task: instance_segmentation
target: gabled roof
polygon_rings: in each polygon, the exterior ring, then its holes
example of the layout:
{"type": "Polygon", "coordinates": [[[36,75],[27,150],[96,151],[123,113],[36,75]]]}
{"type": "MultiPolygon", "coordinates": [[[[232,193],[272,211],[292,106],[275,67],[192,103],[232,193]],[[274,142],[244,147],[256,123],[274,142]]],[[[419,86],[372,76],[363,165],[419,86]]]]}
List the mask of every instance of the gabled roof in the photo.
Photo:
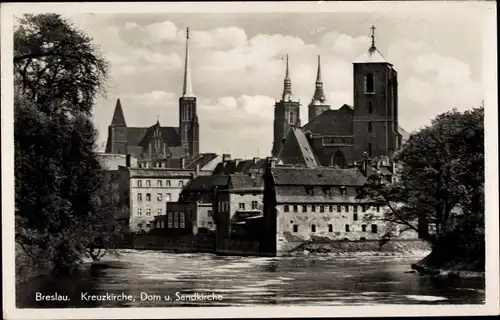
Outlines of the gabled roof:
{"type": "Polygon", "coordinates": [[[160,130],[162,140],[166,142],[168,146],[180,146],[180,137],[178,132],[178,128],[174,127],[161,127],[158,123],[147,128],[146,128],[144,133],[138,144],[143,147],[147,147],[148,144],[153,136],[156,129],[160,130]]]}
{"type": "Polygon", "coordinates": [[[364,185],[366,179],[358,169],[343,169],[323,167],[313,168],[287,167],[280,167],[278,166],[270,170],[274,178],[275,185],[290,185],[311,186],[315,185],[328,186],[359,186],[364,185]]]}
{"type": "Polygon", "coordinates": [[[301,128],[291,128],[288,132],[285,142],[281,148],[278,156],[278,160],[285,164],[304,166],[309,168],[313,168],[318,166],[318,162],[314,153],[313,152],[308,140],[301,128]]]}
{"type": "Polygon", "coordinates": [[[253,177],[245,174],[236,174],[228,176],[230,177],[228,189],[245,190],[263,190],[264,186],[263,184],[263,180],[261,175],[257,175],[253,177]]]}
{"type": "Polygon", "coordinates": [[[336,110],[328,110],[322,113],[313,119],[303,127],[305,131],[310,131],[314,134],[323,135],[353,135],[353,108],[347,105],[343,105],[340,109],[336,110]]]}
{"type": "Polygon", "coordinates": [[[184,187],[183,191],[208,191],[213,190],[213,187],[226,188],[229,182],[229,176],[215,176],[199,176],[192,180],[184,187]]]}
{"type": "Polygon", "coordinates": [[[410,133],[409,133],[400,126],[398,126],[398,132],[401,136],[403,141],[404,142],[408,140],[410,136],[410,133]]]}

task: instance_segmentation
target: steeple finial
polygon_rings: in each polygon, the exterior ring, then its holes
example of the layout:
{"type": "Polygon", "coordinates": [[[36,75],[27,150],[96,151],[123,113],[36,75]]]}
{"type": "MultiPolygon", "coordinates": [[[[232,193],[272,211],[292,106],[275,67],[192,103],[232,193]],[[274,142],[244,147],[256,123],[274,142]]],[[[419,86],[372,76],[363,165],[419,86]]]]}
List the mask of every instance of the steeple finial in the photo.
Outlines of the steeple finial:
{"type": "Polygon", "coordinates": [[[316,85],[314,94],[313,98],[313,102],[320,102],[322,103],[326,101],[325,95],[323,89],[323,84],[321,74],[321,62],[319,54],[318,56],[318,63],[317,72],[316,85]]]}
{"type": "Polygon", "coordinates": [[[372,51],[376,50],[375,41],[375,29],[376,29],[374,25],[372,25],[370,29],[371,29],[371,44],[370,51],[372,51]]]}
{"type": "Polygon", "coordinates": [[[291,82],[289,74],[289,65],[288,54],[286,54],[286,70],[284,82],[283,101],[288,101],[292,100],[292,95],[291,82]]]}
{"type": "Polygon", "coordinates": [[[194,97],[194,94],[192,89],[192,85],[190,69],[189,52],[189,27],[187,27],[186,30],[186,42],[185,63],[184,74],[183,91],[182,96],[185,97],[194,97]]]}

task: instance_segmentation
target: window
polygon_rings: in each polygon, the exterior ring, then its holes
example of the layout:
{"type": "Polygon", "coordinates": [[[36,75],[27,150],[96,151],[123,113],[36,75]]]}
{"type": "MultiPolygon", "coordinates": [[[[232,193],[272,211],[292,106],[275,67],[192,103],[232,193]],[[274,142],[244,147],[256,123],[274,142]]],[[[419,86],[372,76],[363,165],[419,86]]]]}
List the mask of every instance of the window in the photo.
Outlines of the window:
{"type": "Polygon", "coordinates": [[[180,228],[184,228],[186,227],[185,222],[185,213],[183,212],[179,212],[179,226],[180,228]]]}
{"type": "Polygon", "coordinates": [[[329,212],[333,212],[333,205],[329,205],[329,212]]]}
{"type": "Polygon", "coordinates": [[[162,221],[160,222],[161,228],[163,228],[165,227],[164,221],[162,221]]]}
{"type": "Polygon", "coordinates": [[[139,223],[138,226],[138,228],[142,229],[142,223],[139,223]]]}
{"type": "Polygon", "coordinates": [[[289,206],[288,205],[284,205],[284,212],[289,212],[289,206]]]}
{"type": "Polygon", "coordinates": [[[241,210],[245,210],[245,203],[239,203],[239,209],[241,210]]]}
{"type": "Polygon", "coordinates": [[[158,193],[157,196],[157,201],[162,201],[162,193],[158,193]]]}
{"type": "Polygon", "coordinates": [[[312,212],[316,212],[316,206],[315,205],[311,205],[311,210],[312,212]]]}
{"type": "Polygon", "coordinates": [[[372,130],[372,122],[368,122],[368,132],[370,132],[371,134],[372,130]]]}
{"type": "Polygon", "coordinates": [[[146,180],[146,187],[150,187],[151,185],[151,181],[150,180],[146,180]]]}
{"type": "Polygon", "coordinates": [[[358,212],[358,206],[357,205],[353,205],[353,212],[356,213],[358,212]]]}
{"type": "Polygon", "coordinates": [[[368,145],[368,156],[371,157],[372,153],[372,145],[370,142],[368,145]]]}
{"type": "Polygon", "coordinates": [[[137,210],[137,215],[140,216],[142,215],[142,210],[143,209],[139,208],[137,210]]]}
{"type": "Polygon", "coordinates": [[[358,219],[358,215],[359,214],[355,213],[353,215],[353,221],[357,221],[358,219]]]}
{"type": "Polygon", "coordinates": [[[362,212],[365,212],[366,210],[366,206],[364,205],[362,205],[362,212]]]}
{"type": "Polygon", "coordinates": [[[366,232],[366,227],[368,226],[365,225],[360,226],[362,227],[362,232],[366,232]]]}
{"type": "Polygon", "coordinates": [[[325,212],[325,208],[322,204],[320,207],[320,211],[321,213],[325,212]]]}
{"type": "Polygon", "coordinates": [[[151,201],[151,195],[152,194],[148,193],[146,195],[146,201],[151,201]]]}
{"type": "Polygon", "coordinates": [[[298,225],[294,224],[296,225],[293,225],[293,232],[296,232],[294,233],[298,232],[298,225]]]}
{"type": "Polygon", "coordinates": [[[376,211],[379,212],[380,212],[380,207],[378,204],[376,207],[376,211]]]}
{"type": "Polygon", "coordinates": [[[213,225],[213,223],[212,222],[208,222],[208,226],[210,229],[213,225]]]}
{"type": "Polygon", "coordinates": [[[290,124],[294,124],[294,115],[293,111],[290,111],[289,114],[289,122],[290,124]]]}
{"type": "Polygon", "coordinates": [[[307,207],[308,206],[304,205],[302,207],[302,212],[307,212],[307,207]]]}
{"type": "Polygon", "coordinates": [[[345,227],[345,232],[350,232],[350,229],[348,224],[346,224],[345,227]]]}
{"type": "Polygon", "coordinates": [[[171,201],[171,194],[170,193],[166,193],[166,197],[165,198],[167,199],[164,199],[168,202],[171,201]]]}
{"type": "Polygon", "coordinates": [[[372,73],[368,73],[365,77],[365,93],[369,94],[373,94],[374,92],[374,76],[372,73]]]}
{"type": "Polygon", "coordinates": [[[349,212],[349,205],[345,205],[345,212],[349,212]]]}
{"type": "Polygon", "coordinates": [[[341,187],[340,190],[341,195],[343,196],[347,195],[347,189],[345,187],[341,187]]]}
{"type": "Polygon", "coordinates": [[[313,224],[311,227],[311,232],[316,232],[316,226],[313,224]]]}
{"type": "Polygon", "coordinates": [[[151,214],[151,208],[146,208],[146,216],[150,216],[151,214]]]}
{"type": "Polygon", "coordinates": [[[142,180],[138,180],[137,182],[137,186],[140,187],[142,187],[142,180]]]}
{"type": "Polygon", "coordinates": [[[157,186],[160,187],[162,187],[163,183],[162,184],[163,181],[162,180],[158,180],[157,182],[157,186]]]}
{"type": "Polygon", "coordinates": [[[371,227],[371,232],[373,233],[377,233],[378,231],[378,226],[376,224],[372,224],[371,227]]]}
{"type": "Polygon", "coordinates": [[[184,182],[183,181],[179,181],[179,184],[178,182],[179,187],[183,187],[184,186],[184,182]]]}
{"type": "Polygon", "coordinates": [[[169,187],[171,186],[171,184],[170,180],[166,180],[166,186],[169,187]]]}
{"type": "Polygon", "coordinates": [[[373,111],[372,104],[370,101],[368,104],[368,113],[371,114],[372,114],[373,111]]]}
{"type": "Polygon", "coordinates": [[[339,205],[337,205],[337,212],[341,212],[341,206],[339,205]]]}
{"type": "Polygon", "coordinates": [[[143,194],[139,193],[137,195],[137,201],[140,202],[142,201],[142,195],[143,194]]]}
{"type": "Polygon", "coordinates": [[[258,209],[258,201],[253,201],[251,202],[252,210],[254,210],[258,209]]]}
{"type": "Polygon", "coordinates": [[[328,226],[328,232],[333,232],[333,226],[334,225],[330,224],[328,226]]]}
{"type": "Polygon", "coordinates": [[[212,217],[213,215],[213,211],[212,210],[208,210],[207,215],[209,216],[207,217],[212,217]]]}
{"type": "Polygon", "coordinates": [[[293,205],[293,212],[298,212],[298,206],[297,205],[293,205]]]}
{"type": "Polygon", "coordinates": [[[157,211],[157,215],[162,215],[162,208],[158,208],[157,211]]]}

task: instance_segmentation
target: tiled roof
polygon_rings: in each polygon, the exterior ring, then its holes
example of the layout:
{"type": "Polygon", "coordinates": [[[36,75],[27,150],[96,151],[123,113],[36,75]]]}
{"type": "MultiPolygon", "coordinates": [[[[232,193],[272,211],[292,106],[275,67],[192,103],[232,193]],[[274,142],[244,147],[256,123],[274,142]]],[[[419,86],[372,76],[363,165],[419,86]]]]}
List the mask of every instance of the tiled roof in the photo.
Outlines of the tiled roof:
{"type": "Polygon", "coordinates": [[[183,170],[172,168],[125,168],[128,169],[131,177],[156,177],[160,178],[165,177],[190,177],[194,175],[194,170],[183,170]]]}
{"type": "Polygon", "coordinates": [[[141,140],[145,134],[148,128],[138,127],[127,127],[127,135],[128,145],[133,146],[138,146],[141,140]]]}
{"type": "Polygon", "coordinates": [[[318,166],[318,163],[316,157],[313,152],[308,140],[301,128],[291,128],[288,132],[285,142],[281,148],[278,156],[278,160],[285,164],[304,166],[306,167],[313,168],[318,166]]]}
{"type": "Polygon", "coordinates": [[[203,153],[201,154],[200,154],[192,161],[186,166],[187,169],[192,168],[190,169],[195,169],[198,164],[201,170],[201,168],[202,168],[217,157],[218,155],[215,153],[203,153]]]}
{"type": "Polygon", "coordinates": [[[254,164],[253,160],[241,160],[236,167],[235,172],[242,173],[247,173],[249,170],[254,164]]]}
{"type": "Polygon", "coordinates": [[[213,186],[222,187],[227,187],[229,180],[229,176],[199,176],[189,182],[184,188],[185,191],[207,191],[212,190],[213,186]]]}
{"type": "Polygon", "coordinates": [[[255,189],[259,190],[263,190],[264,185],[263,184],[263,180],[261,176],[259,175],[254,176],[256,177],[252,177],[246,174],[237,174],[233,175],[230,175],[229,186],[230,189],[236,189],[241,190],[250,189],[255,190],[255,189]]]}
{"type": "Polygon", "coordinates": [[[366,179],[358,169],[344,169],[321,167],[312,169],[310,168],[288,167],[276,167],[272,169],[272,173],[276,185],[314,185],[347,186],[360,186],[365,183],[366,179]]]}
{"type": "Polygon", "coordinates": [[[303,186],[276,186],[276,193],[277,201],[281,203],[294,203],[298,204],[303,203],[319,203],[317,204],[325,203],[332,204],[355,203],[361,203],[370,202],[366,199],[357,199],[355,195],[349,194],[344,196],[340,194],[340,189],[335,187],[324,189],[318,186],[311,188],[313,189],[308,190],[303,186]]]}
{"type": "Polygon", "coordinates": [[[353,135],[353,108],[347,105],[343,105],[340,109],[336,110],[328,110],[322,113],[304,126],[304,131],[310,131],[314,134],[327,135],[353,135]]]}

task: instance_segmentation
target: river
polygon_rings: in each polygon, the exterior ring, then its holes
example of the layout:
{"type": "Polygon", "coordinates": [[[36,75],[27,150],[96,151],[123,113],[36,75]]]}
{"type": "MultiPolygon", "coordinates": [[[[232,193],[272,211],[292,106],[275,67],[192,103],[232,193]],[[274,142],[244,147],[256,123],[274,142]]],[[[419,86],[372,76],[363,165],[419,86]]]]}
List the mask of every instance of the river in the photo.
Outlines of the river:
{"type": "Polygon", "coordinates": [[[115,307],[222,306],[279,305],[364,305],[387,304],[484,304],[484,281],[469,279],[451,281],[447,279],[434,279],[407,272],[411,263],[417,262],[421,257],[410,256],[314,257],[263,258],[253,257],[224,257],[208,254],[175,254],[159,251],[122,250],[117,257],[108,255],[99,265],[92,267],[90,263],[84,263],[79,273],[68,278],[48,276],[41,277],[19,287],[16,295],[18,308],[115,307]],[[122,293],[133,296],[133,301],[91,301],[88,297],[122,293]],[[71,301],[36,301],[36,293],[44,295],[58,294],[68,296],[71,301]],[[209,295],[215,294],[218,298],[214,301],[189,299],[194,293],[209,295]],[[163,300],[141,300],[141,292],[151,296],[156,295],[163,300]],[[87,299],[81,296],[87,291],[87,299]],[[170,297],[170,301],[165,301],[165,297],[170,297]],[[184,297],[178,301],[178,295],[184,297]]]}

